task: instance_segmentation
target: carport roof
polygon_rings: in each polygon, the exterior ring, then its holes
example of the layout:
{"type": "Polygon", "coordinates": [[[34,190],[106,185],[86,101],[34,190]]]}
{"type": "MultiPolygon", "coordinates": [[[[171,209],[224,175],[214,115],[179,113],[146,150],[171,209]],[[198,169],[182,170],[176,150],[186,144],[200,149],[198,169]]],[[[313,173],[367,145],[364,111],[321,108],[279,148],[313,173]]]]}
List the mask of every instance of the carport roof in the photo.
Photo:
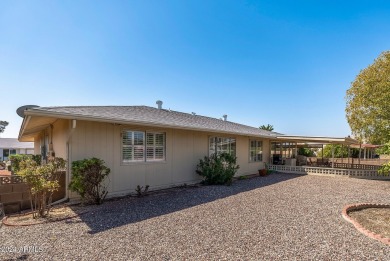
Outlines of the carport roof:
{"type": "Polygon", "coordinates": [[[341,144],[346,145],[359,144],[359,141],[355,139],[348,137],[341,138],[337,137],[318,137],[302,136],[298,136],[280,135],[282,136],[277,136],[275,140],[273,141],[288,142],[307,143],[328,144],[341,144]]]}

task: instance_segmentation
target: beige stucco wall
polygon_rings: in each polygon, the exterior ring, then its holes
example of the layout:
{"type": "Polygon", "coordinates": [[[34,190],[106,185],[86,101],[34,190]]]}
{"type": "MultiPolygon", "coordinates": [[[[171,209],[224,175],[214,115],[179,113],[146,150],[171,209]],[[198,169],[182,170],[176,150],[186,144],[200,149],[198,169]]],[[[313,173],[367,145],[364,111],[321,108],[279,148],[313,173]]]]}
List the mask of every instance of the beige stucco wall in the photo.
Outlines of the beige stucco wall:
{"type": "MultiPolygon", "coordinates": [[[[69,136],[69,162],[92,157],[102,158],[111,170],[109,177],[109,191],[111,196],[134,193],[137,185],[143,186],[150,185],[150,189],[157,189],[197,182],[201,180],[199,175],[195,173],[196,166],[199,160],[208,154],[208,141],[210,136],[222,136],[236,138],[236,152],[240,167],[237,176],[257,173],[258,169],[263,167],[262,163],[257,162],[249,163],[249,136],[225,135],[187,130],[183,130],[134,126],[128,126],[106,123],[83,121],[77,121],[76,128],[71,131],[71,120],[58,120],[53,125],[53,148],[57,157],[67,157],[67,147],[66,142],[69,136]],[[123,129],[146,131],[166,132],[166,162],[142,162],[126,164],[121,162],[121,133],[123,129]]],[[[269,161],[269,141],[263,138],[263,161],[269,161]]],[[[70,197],[77,197],[75,193],[70,193],[70,197]]],[[[49,129],[45,132],[50,134],[49,129]]]]}

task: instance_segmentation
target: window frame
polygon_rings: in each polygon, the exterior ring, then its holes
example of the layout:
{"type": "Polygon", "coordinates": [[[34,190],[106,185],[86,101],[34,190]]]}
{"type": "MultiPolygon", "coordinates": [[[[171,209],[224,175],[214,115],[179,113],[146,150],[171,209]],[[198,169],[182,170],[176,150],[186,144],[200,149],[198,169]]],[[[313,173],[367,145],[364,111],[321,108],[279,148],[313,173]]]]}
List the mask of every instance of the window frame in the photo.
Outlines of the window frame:
{"type": "Polygon", "coordinates": [[[249,139],[249,163],[254,163],[263,162],[263,140],[255,139],[249,139]],[[251,154],[253,150],[256,152],[260,149],[261,151],[261,159],[258,159],[257,155],[260,155],[256,153],[255,156],[254,161],[252,158],[252,154],[251,154]],[[256,146],[254,147],[252,147],[252,142],[255,142],[256,144],[256,146]],[[258,146],[259,144],[260,142],[260,146],[258,146]]]}
{"type": "MultiPolygon", "coordinates": [[[[237,140],[235,137],[217,136],[209,136],[208,139],[208,155],[210,156],[215,153],[221,153],[221,148],[225,145],[221,144],[219,146],[219,143],[222,143],[224,139],[228,139],[230,143],[226,144],[229,146],[228,150],[230,150],[226,153],[228,153],[234,156],[235,158],[237,155],[237,140]],[[214,143],[213,153],[211,153],[211,142],[212,138],[214,143]],[[232,144],[236,144],[234,146],[234,153],[232,154],[232,144]],[[218,142],[219,139],[221,139],[221,142],[218,142]],[[233,140],[234,140],[234,142],[230,142],[233,140]],[[220,147],[221,147],[219,150],[217,149],[220,147]]],[[[223,149],[222,148],[222,152],[227,152],[224,149],[223,149]]]]}
{"type": "Polygon", "coordinates": [[[166,162],[166,132],[156,131],[151,131],[132,129],[122,129],[120,137],[121,149],[120,153],[122,158],[120,159],[121,165],[127,165],[158,162],[166,162]],[[157,146],[159,148],[163,148],[162,153],[163,157],[160,159],[156,159],[156,134],[163,134],[163,143],[161,146],[157,146]],[[140,147],[142,146],[143,150],[143,155],[142,159],[134,160],[134,148],[136,147],[140,147]],[[143,133],[143,144],[141,145],[134,145],[134,133],[143,133]],[[124,148],[131,147],[132,148],[132,160],[124,160],[124,148]],[[129,145],[124,144],[123,135],[128,132],[132,132],[132,139],[129,145]],[[147,159],[147,153],[148,147],[153,147],[153,159],[147,159]],[[154,144],[148,146],[147,139],[148,134],[153,134],[153,138],[154,144]]]}

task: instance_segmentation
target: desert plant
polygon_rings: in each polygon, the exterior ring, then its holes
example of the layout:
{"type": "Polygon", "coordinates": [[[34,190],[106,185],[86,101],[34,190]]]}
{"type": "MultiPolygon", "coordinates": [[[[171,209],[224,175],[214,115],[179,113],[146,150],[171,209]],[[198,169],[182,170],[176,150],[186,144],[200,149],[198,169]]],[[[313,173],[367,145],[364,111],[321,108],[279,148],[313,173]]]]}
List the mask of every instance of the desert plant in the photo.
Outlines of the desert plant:
{"type": "Polygon", "coordinates": [[[146,195],[148,191],[149,187],[149,185],[146,185],[145,188],[143,186],[137,185],[137,188],[135,189],[138,197],[141,197],[146,195]]]}
{"type": "Polygon", "coordinates": [[[221,153],[219,154],[213,154],[207,158],[207,156],[200,160],[197,166],[196,172],[204,178],[204,183],[212,185],[213,184],[217,185],[220,184],[231,185],[233,177],[238,169],[239,169],[239,165],[236,165],[237,158],[228,153],[221,153]]]}
{"type": "Polygon", "coordinates": [[[72,191],[77,192],[81,197],[84,202],[88,203],[101,204],[104,200],[108,192],[107,187],[104,182],[110,172],[110,168],[106,167],[103,160],[96,158],[87,159],[75,161],[72,162],[72,178],[70,182],[69,187],[72,191]]]}
{"type": "Polygon", "coordinates": [[[29,188],[31,204],[31,208],[33,213],[34,218],[47,216],[50,212],[52,200],[52,194],[59,189],[59,180],[62,172],[65,168],[66,164],[65,160],[61,158],[54,158],[50,160],[47,164],[43,165],[38,165],[30,156],[19,162],[19,170],[16,174],[20,175],[27,184],[29,188]]]}

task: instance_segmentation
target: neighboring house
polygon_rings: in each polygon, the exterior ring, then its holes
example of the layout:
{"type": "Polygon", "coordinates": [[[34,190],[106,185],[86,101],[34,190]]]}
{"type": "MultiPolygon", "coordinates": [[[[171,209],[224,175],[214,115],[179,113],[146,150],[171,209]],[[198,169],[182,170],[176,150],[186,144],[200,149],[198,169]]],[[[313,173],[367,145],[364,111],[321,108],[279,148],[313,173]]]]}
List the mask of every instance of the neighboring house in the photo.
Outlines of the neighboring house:
{"type": "MultiPolygon", "coordinates": [[[[199,182],[201,177],[195,173],[196,166],[200,159],[216,152],[228,152],[236,155],[240,167],[236,176],[257,173],[258,169],[264,168],[265,162],[271,162],[271,144],[274,150],[287,144],[291,145],[288,149],[281,152],[291,157],[294,149],[292,146],[295,138],[306,141],[309,137],[304,138],[291,136],[287,139],[283,135],[228,121],[225,114],[224,119],[219,119],[163,109],[160,102],[158,108],[143,106],[92,106],[58,107],[38,107],[26,109],[19,136],[19,141],[34,141],[35,154],[41,153],[44,157],[53,156],[65,158],[69,163],[66,181],[67,185],[71,177],[70,165],[72,161],[93,157],[101,158],[111,170],[109,189],[109,196],[132,193],[138,185],[144,186],[149,184],[151,189],[156,189],[199,182]]],[[[347,142],[344,138],[336,141],[347,142]]],[[[70,197],[76,196],[71,193],[70,197]]]]}
{"type": "Polygon", "coordinates": [[[0,161],[7,161],[10,155],[19,154],[34,154],[34,142],[19,142],[17,138],[0,138],[0,161]]]}

